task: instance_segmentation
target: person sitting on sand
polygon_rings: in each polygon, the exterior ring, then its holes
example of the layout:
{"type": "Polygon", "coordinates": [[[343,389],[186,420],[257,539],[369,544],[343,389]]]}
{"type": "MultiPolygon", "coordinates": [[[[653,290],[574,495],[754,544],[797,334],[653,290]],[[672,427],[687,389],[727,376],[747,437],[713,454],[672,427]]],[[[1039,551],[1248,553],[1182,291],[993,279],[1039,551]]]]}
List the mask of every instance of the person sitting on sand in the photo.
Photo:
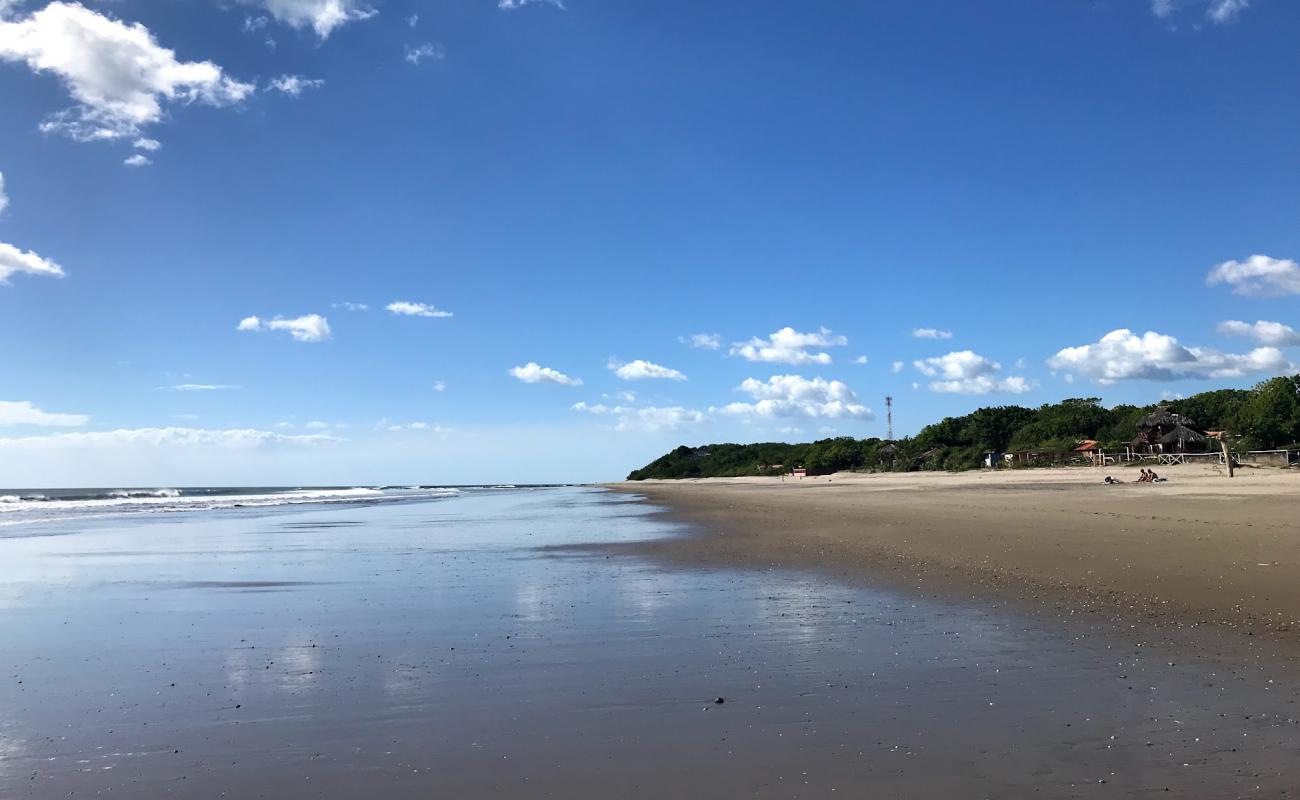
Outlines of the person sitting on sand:
{"type": "Polygon", "coordinates": [[[1148,472],[1148,481],[1153,483],[1158,482],[1163,482],[1167,479],[1160,478],[1153,470],[1148,472]]]}

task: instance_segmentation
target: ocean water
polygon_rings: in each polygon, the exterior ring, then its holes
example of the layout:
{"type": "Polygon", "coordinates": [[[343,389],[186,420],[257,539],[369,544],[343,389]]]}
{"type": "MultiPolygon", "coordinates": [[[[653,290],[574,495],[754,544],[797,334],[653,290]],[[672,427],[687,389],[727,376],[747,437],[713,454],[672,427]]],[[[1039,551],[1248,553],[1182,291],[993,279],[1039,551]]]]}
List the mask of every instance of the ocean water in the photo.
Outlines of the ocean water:
{"type": "MultiPolygon", "coordinates": [[[[271,508],[290,505],[369,504],[431,501],[458,496],[465,493],[518,488],[512,485],[484,486],[415,486],[351,487],[240,487],[13,489],[0,489],[0,527],[34,523],[56,523],[134,514],[206,511],[249,508],[271,508]]],[[[0,536],[24,534],[0,531],[0,536]]]]}
{"type": "Polygon", "coordinates": [[[1094,797],[1266,795],[1290,787],[1297,727],[1283,722],[1295,694],[1239,665],[1220,674],[1151,648],[1085,639],[1001,613],[839,583],[816,573],[686,567],[553,545],[634,541],[687,534],[627,495],[582,488],[479,490],[406,501],[301,503],[165,514],[136,512],[13,526],[0,547],[0,797],[267,798],[584,797],[1094,797]]]}

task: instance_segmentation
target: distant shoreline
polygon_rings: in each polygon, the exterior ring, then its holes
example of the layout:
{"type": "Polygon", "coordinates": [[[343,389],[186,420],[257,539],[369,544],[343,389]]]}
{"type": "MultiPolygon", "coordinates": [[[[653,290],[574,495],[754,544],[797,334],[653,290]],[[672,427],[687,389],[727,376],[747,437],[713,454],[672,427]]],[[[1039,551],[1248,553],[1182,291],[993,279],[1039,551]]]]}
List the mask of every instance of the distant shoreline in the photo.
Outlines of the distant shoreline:
{"type": "Polygon", "coordinates": [[[641,494],[696,530],[690,536],[617,547],[654,557],[698,565],[815,569],[845,578],[938,597],[1013,603],[1037,613],[1177,630],[1206,625],[1253,647],[1272,640],[1294,655],[1300,653],[1293,631],[1300,630],[1300,527],[1294,516],[1300,496],[1300,473],[1275,469],[1243,470],[1232,480],[1210,466],[1181,466],[1159,470],[1168,483],[1107,486],[1102,479],[1108,474],[1131,482],[1134,471],[1119,469],[1065,468],[989,473],[839,474],[806,479],[748,478],[626,482],[605,485],[614,490],[641,494]]]}

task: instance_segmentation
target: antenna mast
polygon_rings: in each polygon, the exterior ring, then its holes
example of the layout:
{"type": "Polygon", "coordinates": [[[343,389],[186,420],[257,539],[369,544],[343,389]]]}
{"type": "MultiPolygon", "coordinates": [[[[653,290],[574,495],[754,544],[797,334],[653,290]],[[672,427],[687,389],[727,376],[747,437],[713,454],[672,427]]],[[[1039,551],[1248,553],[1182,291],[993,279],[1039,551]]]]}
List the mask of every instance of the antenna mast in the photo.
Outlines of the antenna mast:
{"type": "Polygon", "coordinates": [[[888,427],[887,440],[892,442],[894,439],[892,420],[892,406],[893,400],[892,396],[886,396],[885,400],[887,409],[887,423],[888,427]]]}

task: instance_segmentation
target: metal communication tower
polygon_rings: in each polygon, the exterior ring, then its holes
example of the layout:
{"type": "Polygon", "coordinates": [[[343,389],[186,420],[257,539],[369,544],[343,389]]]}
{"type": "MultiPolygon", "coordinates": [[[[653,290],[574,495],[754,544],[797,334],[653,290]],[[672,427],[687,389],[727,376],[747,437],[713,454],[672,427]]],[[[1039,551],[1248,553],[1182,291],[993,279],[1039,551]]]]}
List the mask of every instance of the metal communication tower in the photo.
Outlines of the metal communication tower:
{"type": "Polygon", "coordinates": [[[892,442],[894,438],[892,422],[892,406],[893,400],[892,396],[888,396],[885,398],[887,410],[887,440],[892,442]]]}

